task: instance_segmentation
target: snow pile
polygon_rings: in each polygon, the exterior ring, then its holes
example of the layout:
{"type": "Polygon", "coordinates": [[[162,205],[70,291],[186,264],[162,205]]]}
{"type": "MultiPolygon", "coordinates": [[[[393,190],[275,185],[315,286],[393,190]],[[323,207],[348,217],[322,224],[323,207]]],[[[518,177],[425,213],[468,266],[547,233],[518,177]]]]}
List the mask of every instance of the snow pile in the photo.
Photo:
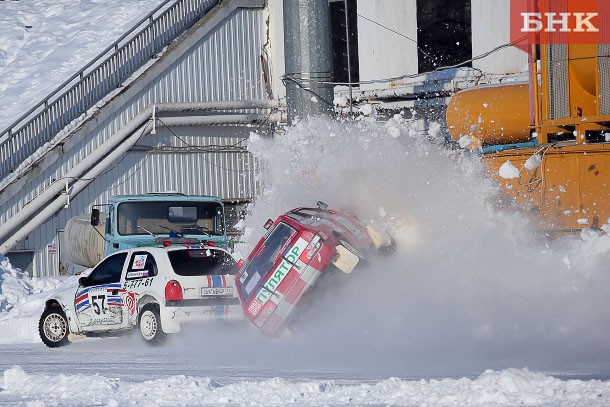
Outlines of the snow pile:
{"type": "Polygon", "coordinates": [[[58,278],[32,278],[26,273],[12,266],[7,258],[0,255],[0,344],[9,343],[38,342],[37,323],[44,307],[44,300],[50,291],[58,288],[63,281],[58,278]]]}
{"type": "Polygon", "coordinates": [[[119,401],[128,400],[131,405],[252,405],[276,406],[295,405],[301,406],[339,405],[429,405],[450,407],[463,406],[555,406],[606,406],[610,398],[610,382],[572,380],[564,381],[530,371],[513,369],[497,372],[489,370],[474,380],[465,378],[459,379],[425,380],[412,381],[393,378],[377,382],[353,384],[338,383],[332,380],[322,381],[296,381],[279,378],[265,380],[223,384],[207,377],[173,376],[169,378],[135,382],[95,375],[64,375],[52,376],[28,373],[19,366],[14,366],[3,373],[2,397],[51,405],[60,404],[64,406],[82,405],[82,395],[87,394],[87,405],[120,405],[119,401]]]}
{"type": "Polygon", "coordinates": [[[36,294],[51,290],[57,287],[61,280],[54,278],[32,278],[25,272],[13,267],[10,263],[9,259],[0,254],[0,314],[13,310],[20,304],[25,303],[29,295],[36,294]]]}
{"type": "Polygon", "coordinates": [[[0,313],[6,312],[14,308],[15,304],[25,301],[25,299],[32,291],[32,281],[26,273],[21,272],[21,270],[13,268],[8,259],[0,255],[0,313]]]}

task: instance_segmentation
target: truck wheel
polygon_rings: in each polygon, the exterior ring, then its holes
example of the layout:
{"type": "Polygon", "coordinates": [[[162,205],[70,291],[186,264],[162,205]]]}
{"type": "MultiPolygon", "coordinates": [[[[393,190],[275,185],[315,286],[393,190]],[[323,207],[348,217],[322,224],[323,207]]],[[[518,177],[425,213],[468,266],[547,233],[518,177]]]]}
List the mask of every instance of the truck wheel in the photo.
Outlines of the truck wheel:
{"type": "Polygon", "coordinates": [[[69,331],[69,325],[66,317],[61,307],[56,305],[46,308],[39,321],[39,334],[44,344],[50,348],[54,348],[68,345],[70,343],[68,339],[69,331]]]}
{"type": "Polygon", "coordinates": [[[165,338],[165,334],[162,330],[160,317],[159,306],[156,304],[146,304],[140,312],[138,324],[142,337],[149,345],[157,345],[162,343],[165,338]]]}

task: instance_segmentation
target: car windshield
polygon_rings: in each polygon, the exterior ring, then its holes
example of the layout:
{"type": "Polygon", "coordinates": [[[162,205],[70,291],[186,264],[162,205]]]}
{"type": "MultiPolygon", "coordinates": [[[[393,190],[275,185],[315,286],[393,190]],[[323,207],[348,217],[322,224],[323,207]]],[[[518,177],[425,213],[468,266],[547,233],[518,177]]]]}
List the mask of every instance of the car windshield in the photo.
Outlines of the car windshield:
{"type": "Polygon", "coordinates": [[[118,231],[120,235],[167,235],[172,231],[178,234],[201,235],[224,235],[223,208],[221,204],[217,202],[153,201],[155,202],[124,202],[119,204],[117,213],[118,231]]]}
{"type": "Polygon", "coordinates": [[[183,276],[195,276],[218,275],[230,274],[235,275],[238,271],[234,259],[227,253],[221,250],[211,249],[189,249],[187,250],[176,250],[167,252],[171,264],[176,274],[183,276]]]}
{"type": "Polygon", "coordinates": [[[297,233],[296,229],[281,221],[268,236],[258,250],[248,265],[241,270],[241,275],[238,284],[244,298],[248,298],[255,290],[259,283],[274,266],[282,252],[287,249],[289,244],[297,233]]]}

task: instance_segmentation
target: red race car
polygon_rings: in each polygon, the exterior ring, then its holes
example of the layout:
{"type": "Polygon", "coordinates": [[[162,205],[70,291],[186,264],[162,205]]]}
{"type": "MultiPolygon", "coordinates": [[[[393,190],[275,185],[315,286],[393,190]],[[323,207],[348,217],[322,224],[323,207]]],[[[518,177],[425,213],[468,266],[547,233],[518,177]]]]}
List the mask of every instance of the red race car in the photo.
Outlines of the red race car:
{"type": "Polygon", "coordinates": [[[246,315],[266,336],[279,336],[285,329],[287,324],[304,295],[316,282],[322,273],[328,272],[335,268],[349,274],[363,259],[373,248],[387,253],[394,250],[394,242],[388,234],[371,226],[364,227],[353,214],[326,209],[326,204],[319,202],[316,208],[297,208],[279,216],[274,223],[270,218],[264,226],[269,231],[260,240],[245,261],[241,260],[238,264],[240,270],[236,277],[239,296],[246,315]]]}

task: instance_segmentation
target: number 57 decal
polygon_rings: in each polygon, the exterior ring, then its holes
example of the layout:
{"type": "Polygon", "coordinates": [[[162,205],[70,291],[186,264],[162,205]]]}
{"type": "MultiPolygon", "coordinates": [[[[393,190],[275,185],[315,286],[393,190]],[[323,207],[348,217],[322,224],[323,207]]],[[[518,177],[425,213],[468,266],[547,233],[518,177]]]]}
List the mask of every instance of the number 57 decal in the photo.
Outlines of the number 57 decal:
{"type": "Polygon", "coordinates": [[[102,313],[106,313],[107,308],[105,302],[106,296],[104,295],[93,295],[92,297],[91,295],[92,304],[94,308],[94,312],[98,315],[102,313]]]}

